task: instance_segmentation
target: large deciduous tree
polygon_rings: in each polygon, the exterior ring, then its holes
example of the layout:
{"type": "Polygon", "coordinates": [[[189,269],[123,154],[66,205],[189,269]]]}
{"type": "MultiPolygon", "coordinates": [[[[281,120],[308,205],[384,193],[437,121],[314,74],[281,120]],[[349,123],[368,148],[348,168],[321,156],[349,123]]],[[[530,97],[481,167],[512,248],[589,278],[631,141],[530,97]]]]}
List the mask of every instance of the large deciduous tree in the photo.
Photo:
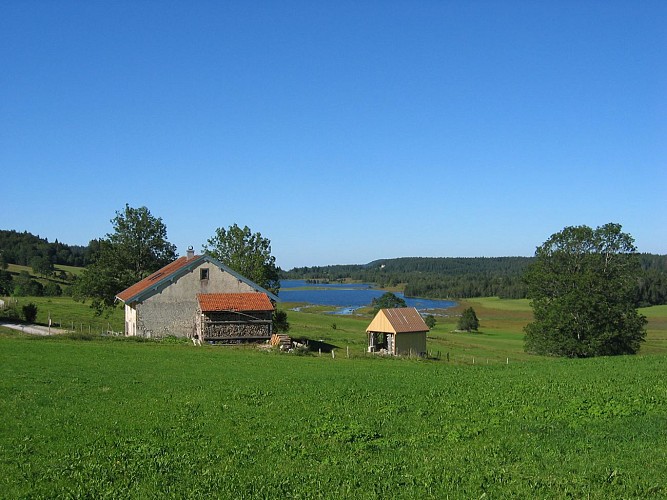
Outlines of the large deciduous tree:
{"type": "Polygon", "coordinates": [[[471,307],[464,310],[458,322],[457,327],[458,330],[470,332],[473,331],[477,331],[479,328],[479,320],[473,308],[471,307]]]}
{"type": "Polygon", "coordinates": [[[271,254],[271,243],[269,239],[264,237],[258,232],[254,233],[246,226],[242,228],[235,224],[226,229],[222,228],[216,229],[215,234],[203,247],[203,252],[215,258],[233,270],[273,293],[277,294],[280,288],[279,271],[275,264],[275,258],[271,254]]]}
{"type": "Polygon", "coordinates": [[[633,295],[641,270],[633,238],[622,231],[620,224],[610,223],[595,229],[585,226],[567,227],[552,236],[536,250],[535,261],[524,275],[534,314],[534,321],[526,326],[525,347],[527,351],[540,354],[573,357],[582,357],[636,353],[645,337],[646,318],[636,311],[633,295]]]}
{"type": "Polygon", "coordinates": [[[116,217],[112,221],[114,232],[106,236],[117,259],[132,277],[133,282],[143,278],[174,260],[176,256],[176,247],[167,241],[167,229],[161,218],[154,217],[146,207],[133,208],[126,204],[125,209],[120,212],[116,212],[116,217]]]}
{"type": "Polygon", "coordinates": [[[125,209],[117,212],[111,221],[114,231],[106,235],[104,239],[95,240],[90,244],[92,263],[78,281],[76,286],[75,297],[82,299],[88,298],[92,299],[92,307],[99,313],[106,309],[114,306],[116,294],[164,266],[176,258],[176,247],[167,241],[167,229],[161,218],[154,217],[146,207],[134,208],[126,204],[125,209]]]}
{"type": "Polygon", "coordinates": [[[385,292],[383,295],[377,298],[373,298],[371,302],[371,308],[372,306],[375,314],[381,310],[381,309],[398,308],[406,307],[406,303],[404,299],[398,296],[391,292],[385,292]]]}

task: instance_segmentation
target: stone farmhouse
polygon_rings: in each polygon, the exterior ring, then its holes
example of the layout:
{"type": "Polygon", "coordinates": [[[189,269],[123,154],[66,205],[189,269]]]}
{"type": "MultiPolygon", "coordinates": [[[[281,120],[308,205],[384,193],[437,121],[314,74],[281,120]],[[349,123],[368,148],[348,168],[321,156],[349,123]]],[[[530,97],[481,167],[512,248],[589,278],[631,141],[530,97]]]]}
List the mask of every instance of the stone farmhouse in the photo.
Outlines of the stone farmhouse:
{"type": "Polygon", "coordinates": [[[380,310],[366,329],[368,336],[368,352],[384,352],[394,355],[426,355],[426,336],[429,329],[418,311],[413,306],[403,308],[392,308],[380,310]]]}
{"type": "Polygon", "coordinates": [[[275,302],[279,301],[277,296],[237,273],[209,255],[197,255],[189,248],[187,255],[178,259],[121,292],[115,297],[125,303],[125,336],[161,337],[171,335],[206,341],[233,343],[249,340],[269,340],[272,334],[272,315],[275,302]]]}

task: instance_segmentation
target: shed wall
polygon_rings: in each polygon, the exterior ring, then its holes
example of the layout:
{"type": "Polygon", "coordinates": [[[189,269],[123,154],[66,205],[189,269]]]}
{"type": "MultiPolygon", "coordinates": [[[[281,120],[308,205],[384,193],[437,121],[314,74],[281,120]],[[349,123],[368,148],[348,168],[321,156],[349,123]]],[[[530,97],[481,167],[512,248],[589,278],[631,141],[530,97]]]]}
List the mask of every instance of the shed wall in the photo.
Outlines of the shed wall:
{"type": "Polygon", "coordinates": [[[399,355],[407,355],[411,353],[415,355],[420,355],[426,352],[426,332],[412,332],[408,333],[400,333],[395,335],[396,348],[395,353],[399,355]]]}
{"type": "Polygon", "coordinates": [[[395,332],[393,327],[387,318],[381,310],[376,315],[368,327],[366,331],[369,332],[384,332],[386,333],[395,332]]]}

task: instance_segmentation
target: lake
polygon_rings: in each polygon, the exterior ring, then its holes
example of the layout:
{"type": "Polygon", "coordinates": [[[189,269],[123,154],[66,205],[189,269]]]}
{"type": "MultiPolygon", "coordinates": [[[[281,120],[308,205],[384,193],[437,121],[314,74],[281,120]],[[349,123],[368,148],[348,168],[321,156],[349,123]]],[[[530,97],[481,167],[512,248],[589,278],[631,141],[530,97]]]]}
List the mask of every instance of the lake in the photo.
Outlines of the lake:
{"type": "MultiPolygon", "coordinates": [[[[378,289],[369,284],[341,284],[337,283],[321,284],[310,284],[303,280],[282,280],[279,298],[285,302],[302,302],[317,305],[334,306],[339,308],[332,314],[353,314],[356,309],[368,306],[374,298],[378,298],[384,294],[385,290],[378,289]]],[[[453,307],[457,303],[447,300],[439,300],[405,297],[403,293],[397,292],[397,296],[404,299],[409,307],[414,307],[421,312],[437,309],[444,309],[453,307]]]]}

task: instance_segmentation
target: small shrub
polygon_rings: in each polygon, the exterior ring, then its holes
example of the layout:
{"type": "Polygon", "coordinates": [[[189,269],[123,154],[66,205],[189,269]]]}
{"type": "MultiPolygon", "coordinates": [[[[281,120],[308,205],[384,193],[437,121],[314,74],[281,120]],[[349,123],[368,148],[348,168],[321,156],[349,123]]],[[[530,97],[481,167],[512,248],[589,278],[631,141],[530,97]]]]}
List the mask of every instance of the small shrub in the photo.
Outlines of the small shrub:
{"type": "Polygon", "coordinates": [[[273,314],[273,324],[275,332],[281,332],[285,333],[289,331],[290,325],[287,319],[287,313],[282,310],[275,310],[273,314]]]}
{"type": "Polygon", "coordinates": [[[30,323],[34,323],[36,319],[38,310],[36,305],[34,303],[30,303],[23,306],[22,307],[23,316],[26,322],[30,323]]]}

